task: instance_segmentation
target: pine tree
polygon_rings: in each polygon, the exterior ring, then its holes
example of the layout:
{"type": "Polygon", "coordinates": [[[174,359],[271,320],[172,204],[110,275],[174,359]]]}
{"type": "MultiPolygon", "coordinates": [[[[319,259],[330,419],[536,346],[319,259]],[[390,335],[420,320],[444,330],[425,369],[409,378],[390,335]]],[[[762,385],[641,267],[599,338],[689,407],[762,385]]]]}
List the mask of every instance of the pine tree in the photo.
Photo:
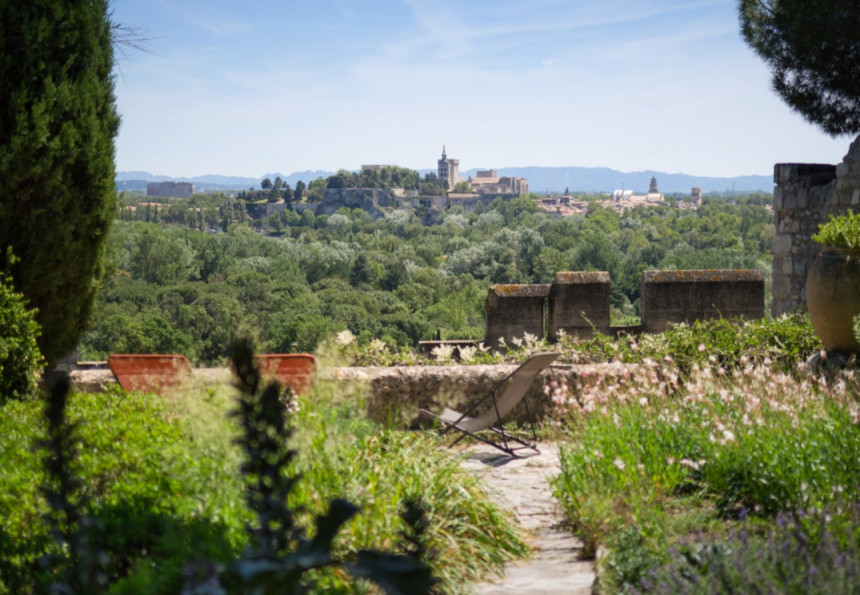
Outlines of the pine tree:
{"type": "Polygon", "coordinates": [[[11,273],[16,288],[38,309],[37,319],[43,330],[39,345],[48,361],[53,362],[73,349],[85,329],[101,273],[105,239],[115,213],[114,142],[119,123],[113,91],[111,28],[107,0],[3,0],[0,4],[0,196],[0,268],[11,273]],[[4,256],[9,246],[18,261],[12,264],[4,256]]]}
{"type": "Polygon", "coordinates": [[[738,0],[742,34],[745,40],[772,68],[772,83],[775,91],[788,105],[829,134],[834,135],[860,132],[860,2],[856,0],[738,0]]]}

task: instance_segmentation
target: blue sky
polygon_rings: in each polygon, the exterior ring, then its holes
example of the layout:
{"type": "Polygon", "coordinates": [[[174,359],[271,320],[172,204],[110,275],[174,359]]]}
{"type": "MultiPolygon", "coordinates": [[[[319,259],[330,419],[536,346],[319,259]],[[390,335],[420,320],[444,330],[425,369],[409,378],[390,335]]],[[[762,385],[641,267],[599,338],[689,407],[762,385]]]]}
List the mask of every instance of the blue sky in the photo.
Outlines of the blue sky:
{"type": "Polygon", "coordinates": [[[115,89],[122,123],[117,143],[117,168],[179,177],[212,174],[251,176],[316,169],[358,169],[362,163],[390,163],[417,169],[434,168],[443,144],[463,169],[516,166],[606,166],[624,171],[653,170],[706,176],[769,175],[775,162],[840,162],[852,139],[832,139],[788,109],[770,89],[769,70],[739,38],[735,0],[307,0],[230,2],[226,0],[113,0],[114,19],[148,36],[148,52],[127,51],[119,56],[115,89]]]}

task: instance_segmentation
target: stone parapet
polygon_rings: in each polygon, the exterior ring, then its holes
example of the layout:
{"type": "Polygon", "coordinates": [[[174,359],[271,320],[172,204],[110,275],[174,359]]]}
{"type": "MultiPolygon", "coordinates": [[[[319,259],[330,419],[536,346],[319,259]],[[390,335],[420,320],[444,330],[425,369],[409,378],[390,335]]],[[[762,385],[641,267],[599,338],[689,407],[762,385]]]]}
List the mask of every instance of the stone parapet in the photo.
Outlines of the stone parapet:
{"type": "Polygon", "coordinates": [[[651,333],[662,332],[672,324],[719,318],[734,318],[751,319],[764,317],[764,272],[757,270],[713,270],[644,271],[642,286],[642,331],[651,333]]]}
{"type": "Polygon", "coordinates": [[[504,339],[504,344],[511,345],[514,339],[521,340],[527,333],[539,339],[544,339],[545,301],[549,294],[551,285],[547,284],[504,284],[491,286],[485,301],[485,319],[486,323],[485,344],[493,348],[500,348],[500,339],[504,339]]]}
{"type": "Polygon", "coordinates": [[[610,279],[608,271],[598,272],[556,272],[549,294],[548,317],[548,336],[551,341],[558,339],[559,331],[582,338],[591,338],[596,330],[604,334],[610,334],[610,279]]]}
{"type": "MultiPolygon", "coordinates": [[[[318,374],[318,382],[334,383],[339,394],[359,393],[367,416],[384,423],[394,423],[399,427],[409,427],[419,420],[418,410],[422,408],[440,412],[445,406],[460,410],[468,403],[482,396],[516,369],[518,365],[449,365],[443,366],[350,367],[321,368],[318,374]]],[[[530,412],[539,417],[547,413],[552,404],[545,387],[552,374],[565,379],[573,394],[581,394],[582,390],[604,379],[623,382],[638,365],[611,363],[579,365],[554,364],[541,372],[532,384],[526,395],[530,412]]],[[[79,392],[104,392],[119,385],[109,369],[88,369],[71,372],[72,387],[79,392]]],[[[235,390],[233,373],[228,368],[201,368],[192,370],[192,382],[190,390],[235,390]]],[[[523,421],[526,417],[526,404],[520,403],[511,414],[511,419],[523,421]]]]}

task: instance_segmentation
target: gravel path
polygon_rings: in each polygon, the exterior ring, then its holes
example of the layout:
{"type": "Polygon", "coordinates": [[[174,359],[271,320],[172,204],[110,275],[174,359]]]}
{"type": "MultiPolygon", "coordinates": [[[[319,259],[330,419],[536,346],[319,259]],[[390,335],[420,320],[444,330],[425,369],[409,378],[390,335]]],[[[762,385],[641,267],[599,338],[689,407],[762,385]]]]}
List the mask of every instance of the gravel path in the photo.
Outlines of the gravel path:
{"type": "Polygon", "coordinates": [[[505,577],[497,582],[475,585],[475,593],[482,595],[528,594],[535,595],[567,595],[590,594],[595,581],[594,564],[580,559],[581,542],[569,532],[557,527],[564,517],[552,495],[547,479],[560,473],[557,445],[544,443],[540,445],[541,454],[532,457],[519,459],[512,458],[487,445],[471,446],[466,451],[463,466],[480,474],[488,490],[515,512],[520,523],[529,533],[536,553],[532,559],[508,565],[505,577]]]}

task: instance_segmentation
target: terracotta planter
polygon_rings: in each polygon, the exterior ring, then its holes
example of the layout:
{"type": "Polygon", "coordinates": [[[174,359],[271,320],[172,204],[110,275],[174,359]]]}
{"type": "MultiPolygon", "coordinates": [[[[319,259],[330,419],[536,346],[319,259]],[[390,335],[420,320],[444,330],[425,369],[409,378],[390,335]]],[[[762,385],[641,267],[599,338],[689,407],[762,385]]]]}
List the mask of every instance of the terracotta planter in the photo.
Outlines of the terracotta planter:
{"type": "Polygon", "coordinates": [[[128,392],[136,391],[157,393],[168,392],[180,386],[191,377],[191,368],[186,356],[179,354],[110,354],[108,360],[109,367],[114,374],[121,387],[128,392]]]}
{"type": "Polygon", "coordinates": [[[860,345],[854,335],[853,328],[853,320],[860,312],[860,250],[854,250],[831,247],[825,247],[820,255],[813,261],[807,278],[806,293],[807,307],[811,321],[826,350],[845,350],[860,352],[860,345]]]}
{"type": "Polygon", "coordinates": [[[261,373],[265,377],[274,377],[284,385],[292,389],[293,393],[300,394],[304,392],[310,387],[315,369],[315,357],[311,354],[263,354],[255,356],[256,361],[261,373]]]}

